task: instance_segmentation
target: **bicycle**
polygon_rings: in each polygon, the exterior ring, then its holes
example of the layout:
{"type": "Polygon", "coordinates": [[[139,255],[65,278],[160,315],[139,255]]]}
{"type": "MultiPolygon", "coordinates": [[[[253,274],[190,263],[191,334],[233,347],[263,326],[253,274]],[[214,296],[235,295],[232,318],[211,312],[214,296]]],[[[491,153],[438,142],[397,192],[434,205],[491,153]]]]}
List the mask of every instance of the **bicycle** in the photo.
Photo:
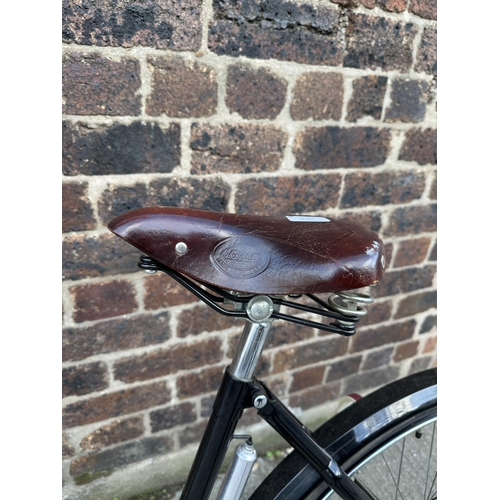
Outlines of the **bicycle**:
{"type": "Polygon", "coordinates": [[[278,217],[243,215],[167,207],[150,207],[128,211],[107,224],[111,231],[142,252],[139,266],[147,272],[165,272],[206,304],[221,314],[246,320],[233,362],[226,368],[208,424],[181,495],[181,500],[205,500],[209,497],[231,441],[240,438],[244,440],[237,448],[220,490],[218,500],[240,499],[257,455],[251,437],[233,434],[244,409],[252,408],[295,449],[270,474],[251,496],[251,500],[326,499],[335,494],[346,500],[382,500],[386,498],[414,498],[437,499],[436,440],[437,418],[437,386],[436,369],[426,370],[396,381],[356,401],[329,420],[312,434],[263,382],[255,378],[255,372],[273,321],[279,319],[347,336],[355,335],[356,324],[367,311],[364,305],[374,301],[370,295],[359,291],[380,281],[385,271],[384,244],[377,234],[356,223],[323,217],[303,216],[278,217]],[[288,311],[306,312],[320,317],[314,320],[294,315],[288,311]],[[414,455],[425,453],[424,467],[414,465],[414,455]],[[332,294],[326,301],[317,295],[324,293],[332,294]],[[403,477],[403,472],[411,472],[411,477],[403,477]],[[375,469],[375,481],[369,469],[375,469]],[[300,301],[303,295],[309,302],[300,301]]]}

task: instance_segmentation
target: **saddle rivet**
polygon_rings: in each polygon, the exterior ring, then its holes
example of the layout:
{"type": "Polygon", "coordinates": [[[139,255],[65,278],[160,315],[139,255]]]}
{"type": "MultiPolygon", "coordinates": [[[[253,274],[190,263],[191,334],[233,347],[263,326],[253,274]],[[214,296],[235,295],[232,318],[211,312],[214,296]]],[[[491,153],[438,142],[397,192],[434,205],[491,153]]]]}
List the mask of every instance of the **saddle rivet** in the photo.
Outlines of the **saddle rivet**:
{"type": "Polygon", "coordinates": [[[175,247],[175,251],[178,255],[182,255],[186,253],[188,249],[186,243],[182,242],[178,242],[175,247]]]}

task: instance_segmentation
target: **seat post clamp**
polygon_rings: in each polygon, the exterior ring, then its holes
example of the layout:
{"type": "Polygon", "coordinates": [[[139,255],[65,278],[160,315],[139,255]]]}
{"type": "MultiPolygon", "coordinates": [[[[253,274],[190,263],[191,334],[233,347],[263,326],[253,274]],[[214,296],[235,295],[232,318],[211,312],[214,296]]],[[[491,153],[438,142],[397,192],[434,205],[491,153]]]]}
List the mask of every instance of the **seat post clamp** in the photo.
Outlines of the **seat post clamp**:
{"type": "Polygon", "coordinates": [[[254,322],[259,323],[267,321],[271,318],[274,310],[274,304],[272,300],[267,296],[263,295],[259,295],[252,298],[249,302],[246,308],[246,311],[249,319],[254,322]]]}

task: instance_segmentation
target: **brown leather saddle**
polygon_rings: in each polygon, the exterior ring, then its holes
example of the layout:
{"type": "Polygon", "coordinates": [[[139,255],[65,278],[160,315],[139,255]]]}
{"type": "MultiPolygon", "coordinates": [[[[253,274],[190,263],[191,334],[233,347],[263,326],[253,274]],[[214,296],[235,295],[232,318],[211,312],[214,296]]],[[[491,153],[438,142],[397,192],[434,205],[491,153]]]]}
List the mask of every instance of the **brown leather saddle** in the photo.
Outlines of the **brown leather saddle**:
{"type": "Polygon", "coordinates": [[[280,295],[333,292],[360,288],[377,283],[382,278],[385,266],[384,245],[377,234],[357,223],[322,217],[298,216],[261,216],[245,215],[169,207],[149,207],[130,211],[113,219],[107,226],[110,230],[145,254],[163,265],[199,282],[242,293],[280,295]]]}

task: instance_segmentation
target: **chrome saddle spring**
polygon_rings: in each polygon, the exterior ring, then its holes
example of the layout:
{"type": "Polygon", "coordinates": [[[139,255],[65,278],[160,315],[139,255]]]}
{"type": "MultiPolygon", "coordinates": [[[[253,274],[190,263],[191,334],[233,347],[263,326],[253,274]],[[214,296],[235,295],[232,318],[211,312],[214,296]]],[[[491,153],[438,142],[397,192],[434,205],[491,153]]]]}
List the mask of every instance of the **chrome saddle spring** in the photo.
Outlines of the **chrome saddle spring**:
{"type": "Polygon", "coordinates": [[[353,322],[348,319],[349,316],[356,318],[366,315],[367,309],[360,304],[366,305],[372,303],[374,300],[370,294],[356,291],[341,291],[333,293],[328,299],[328,304],[332,310],[345,316],[346,318],[342,320],[336,320],[341,324],[348,326],[353,325],[353,322]]]}

